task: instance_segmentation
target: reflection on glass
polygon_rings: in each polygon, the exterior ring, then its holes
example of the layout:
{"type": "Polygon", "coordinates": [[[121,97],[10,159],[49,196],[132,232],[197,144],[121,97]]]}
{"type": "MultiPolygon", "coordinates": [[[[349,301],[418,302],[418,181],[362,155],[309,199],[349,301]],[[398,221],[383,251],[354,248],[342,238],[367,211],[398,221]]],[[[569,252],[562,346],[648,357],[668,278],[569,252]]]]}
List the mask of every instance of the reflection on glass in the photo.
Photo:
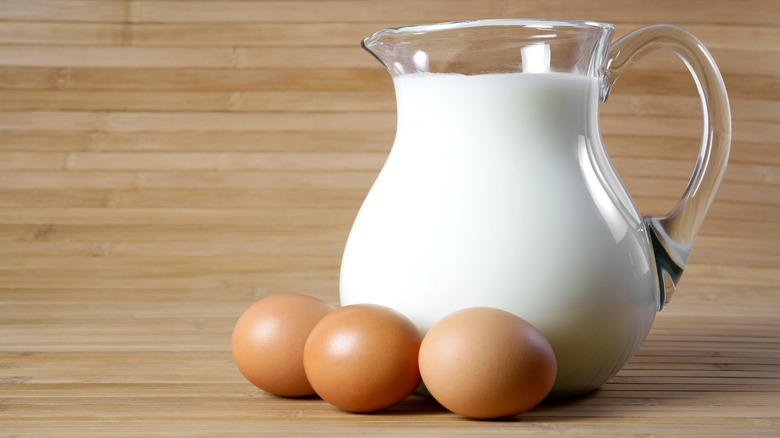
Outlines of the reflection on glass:
{"type": "Polygon", "coordinates": [[[536,43],[521,48],[522,66],[522,71],[529,73],[545,73],[550,71],[551,53],[549,44],[545,43],[536,43]]]}

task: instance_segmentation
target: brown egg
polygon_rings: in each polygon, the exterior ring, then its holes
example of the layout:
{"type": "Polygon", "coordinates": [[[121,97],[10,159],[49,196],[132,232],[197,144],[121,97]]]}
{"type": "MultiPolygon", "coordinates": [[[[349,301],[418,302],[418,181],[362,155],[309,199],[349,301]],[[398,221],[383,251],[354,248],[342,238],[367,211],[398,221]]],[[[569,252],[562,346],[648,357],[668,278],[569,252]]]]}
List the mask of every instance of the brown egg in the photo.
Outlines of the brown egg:
{"type": "Polygon", "coordinates": [[[556,378],[557,366],[552,348],[544,336],[528,322],[511,313],[494,308],[474,307],[457,311],[443,318],[435,324],[425,336],[419,352],[419,364],[423,382],[433,397],[446,408],[465,417],[480,419],[504,418],[518,414],[532,408],[545,398],[551,389],[556,378]]]}
{"type": "Polygon", "coordinates": [[[254,385],[268,392],[282,396],[295,397],[313,395],[315,392],[307,380],[303,366],[303,351],[306,340],[311,330],[319,320],[335,308],[314,297],[298,294],[279,294],[262,299],[251,306],[241,315],[234,328],[232,338],[232,349],[235,362],[242,374],[254,385]]]}
{"type": "Polygon", "coordinates": [[[304,351],[304,366],[308,379],[318,395],[333,405],[343,410],[353,412],[370,412],[387,408],[403,400],[415,390],[421,380],[417,360],[421,337],[413,323],[399,312],[383,306],[368,304],[356,304],[343,307],[324,317],[313,329],[306,343],[304,351]]]}

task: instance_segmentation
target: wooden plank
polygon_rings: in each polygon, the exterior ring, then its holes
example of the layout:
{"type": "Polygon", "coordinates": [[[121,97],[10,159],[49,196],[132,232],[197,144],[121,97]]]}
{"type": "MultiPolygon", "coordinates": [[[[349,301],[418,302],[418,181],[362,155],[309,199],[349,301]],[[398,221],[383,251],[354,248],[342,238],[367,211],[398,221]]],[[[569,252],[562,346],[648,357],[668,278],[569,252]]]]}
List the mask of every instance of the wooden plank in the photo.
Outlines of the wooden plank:
{"type": "MultiPolygon", "coordinates": [[[[0,44],[45,44],[99,46],[159,46],[194,47],[277,46],[281,44],[288,46],[325,47],[339,46],[358,47],[362,39],[379,30],[376,23],[343,22],[323,23],[272,23],[233,23],[229,26],[219,23],[137,23],[31,22],[0,22],[0,44]]],[[[770,38],[774,35],[767,29],[767,35],[761,35],[759,29],[750,33],[754,37],[770,38]]]]}
{"type": "MultiPolygon", "coordinates": [[[[389,131],[395,128],[395,113],[381,112],[327,113],[240,113],[204,112],[188,113],[184,112],[168,113],[134,112],[109,113],[105,112],[13,111],[0,111],[0,130],[36,130],[51,129],[61,131],[115,132],[182,131],[302,131],[307,132],[353,131],[358,132],[389,131]]],[[[701,122],[696,119],[686,119],[663,117],[654,118],[612,115],[601,119],[601,129],[606,134],[685,138],[696,138],[700,136],[701,122]]],[[[739,129],[735,130],[732,137],[734,142],[760,142],[770,138],[780,138],[780,126],[773,123],[738,121],[734,123],[739,129]]]]}
{"type": "MultiPolygon", "coordinates": [[[[211,68],[269,68],[324,69],[381,68],[379,64],[356,44],[352,47],[329,47],[325,50],[317,47],[210,47],[193,49],[189,47],[82,46],[51,46],[50,45],[0,45],[0,58],[4,59],[3,65],[17,67],[37,67],[82,68],[90,67],[113,68],[131,67],[182,68],[202,67],[211,68]]],[[[739,50],[712,49],[712,54],[723,74],[740,74],[745,72],[744,65],[750,62],[751,57],[760,56],[763,62],[750,69],[750,74],[758,76],[771,76],[780,66],[780,51],[754,52],[749,53],[739,50]]],[[[653,71],[664,72],[685,71],[684,64],[674,56],[661,52],[639,61],[633,65],[631,71],[653,71]]]]}
{"type": "Polygon", "coordinates": [[[310,208],[268,209],[208,209],[186,208],[162,209],[156,208],[117,209],[105,208],[80,208],[58,208],[38,209],[4,208],[0,213],[0,224],[86,224],[98,225],[102,224],[163,225],[167,224],[236,226],[257,224],[276,225],[323,227],[334,226],[349,226],[353,220],[356,212],[352,209],[329,209],[324,211],[310,208]]]}
{"type": "Polygon", "coordinates": [[[24,112],[8,111],[0,111],[0,130],[37,130],[50,129],[68,131],[117,131],[121,132],[210,131],[218,130],[239,131],[343,131],[369,132],[392,129],[395,125],[395,114],[383,112],[321,113],[235,113],[213,112],[209,113],[197,112],[123,112],[119,113],[93,112],[29,111],[24,112]]]}
{"type": "MultiPolygon", "coordinates": [[[[279,91],[181,91],[177,92],[155,91],[106,91],[102,90],[88,91],[64,90],[0,90],[0,110],[35,110],[44,109],[62,111],[177,111],[290,112],[360,111],[375,112],[395,112],[395,100],[391,91],[315,91],[301,90],[279,91]]],[[[774,113],[765,108],[772,103],[760,104],[754,105],[756,114],[767,116],[774,113]]]]}
{"type": "Polygon", "coordinates": [[[0,19],[24,21],[28,20],[75,21],[123,21],[127,19],[127,2],[91,0],[70,0],[66,1],[50,0],[1,0],[0,5],[0,19]]]}
{"type": "Polygon", "coordinates": [[[318,188],[335,189],[348,189],[363,188],[367,190],[376,178],[377,172],[373,171],[333,172],[252,172],[248,171],[220,172],[104,172],[97,171],[65,172],[54,173],[42,171],[5,171],[0,176],[0,185],[6,189],[39,190],[64,189],[68,190],[94,188],[100,189],[121,190],[179,189],[188,188],[192,190],[207,189],[250,189],[256,187],[262,187],[266,189],[287,189],[292,188],[313,190],[318,188]]]}
{"type": "MultiPolygon", "coordinates": [[[[701,143],[695,139],[665,139],[661,140],[645,137],[633,136],[629,134],[623,135],[608,134],[604,136],[604,143],[611,157],[625,157],[644,158],[665,157],[682,159],[695,160],[701,143]]],[[[773,144],[763,144],[736,142],[730,151],[729,163],[772,164],[780,164],[780,158],[777,153],[777,146],[773,144]]]]}
{"type": "MultiPolygon", "coordinates": [[[[395,100],[391,90],[377,91],[311,91],[305,90],[271,91],[182,91],[175,92],[152,91],[0,90],[0,110],[35,110],[42,109],[72,111],[192,111],[269,112],[279,111],[290,112],[354,111],[381,112],[396,112],[395,100]]],[[[695,118],[701,117],[701,102],[697,96],[677,96],[642,94],[618,94],[610,96],[608,104],[601,105],[600,112],[605,115],[626,115],[695,118]]],[[[780,105],[773,101],[753,99],[736,99],[731,102],[734,120],[780,122],[780,105]]]]}
{"type": "MultiPolygon", "coordinates": [[[[779,51],[780,47],[772,42],[780,39],[780,29],[775,25],[764,26],[752,25],[746,26],[734,25],[725,23],[721,24],[707,23],[702,24],[681,22],[677,19],[668,21],[672,24],[682,27],[700,39],[708,49],[719,49],[740,50],[747,46],[753,47],[760,51],[779,51]]],[[[616,23],[615,39],[648,24],[647,22],[639,23],[616,23]]]]}
{"type": "MultiPolygon", "coordinates": [[[[64,68],[0,67],[0,89],[30,90],[34,89],[152,91],[298,91],[306,90],[323,91],[392,91],[392,82],[388,74],[380,67],[360,69],[320,69],[316,70],[284,69],[222,69],[216,68],[178,69],[130,68],[64,68]]],[[[618,80],[611,96],[625,94],[689,96],[697,96],[694,83],[689,73],[669,73],[633,71],[618,80]]],[[[777,100],[780,96],[780,80],[775,77],[729,75],[724,79],[731,99],[777,100]]]]}
{"type": "Polygon", "coordinates": [[[103,90],[174,91],[204,90],[211,91],[320,90],[358,91],[363,90],[392,90],[392,83],[388,74],[380,67],[373,66],[365,69],[319,69],[313,70],[291,69],[274,69],[222,68],[208,67],[193,69],[137,68],[82,68],[60,67],[50,68],[28,67],[0,67],[0,88],[25,89],[103,90]]]}
{"type": "MultiPolygon", "coordinates": [[[[348,230],[339,225],[332,227],[297,227],[293,235],[280,233],[280,227],[267,222],[259,222],[255,224],[236,224],[229,227],[222,227],[206,224],[148,224],[142,227],[126,224],[105,224],[93,227],[85,227],[81,224],[4,224],[0,229],[0,242],[16,242],[16,248],[21,251],[25,250],[23,243],[36,242],[66,242],[70,244],[101,241],[152,243],[174,242],[185,244],[196,242],[221,243],[255,243],[268,240],[273,241],[295,240],[306,241],[337,241],[343,246],[348,230]]],[[[297,208],[318,208],[301,203],[297,208]]],[[[286,209],[294,209],[294,205],[288,205],[286,209]]],[[[355,211],[356,205],[350,206],[355,211]]],[[[276,208],[284,208],[277,204],[276,208]]]]}
{"type": "Polygon", "coordinates": [[[385,153],[365,153],[357,154],[346,152],[308,152],[299,154],[278,152],[260,153],[159,153],[81,153],[77,152],[64,154],[14,152],[16,153],[0,153],[0,170],[41,170],[86,171],[192,171],[221,172],[239,170],[251,170],[260,172],[275,171],[379,171],[386,158],[385,153]]]}
{"type": "Polygon", "coordinates": [[[452,20],[507,17],[530,17],[573,18],[606,21],[656,22],[677,21],[694,23],[711,22],[718,23],[775,25],[778,12],[773,2],[769,0],[751,2],[751,8],[734,7],[732,3],[726,0],[711,1],[695,0],[681,9],[674,0],[659,0],[648,6],[639,0],[623,3],[621,8],[615,9],[610,1],[605,0],[589,2],[585,4],[572,3],[564,0],[553,0],[541,3],[533,2],[518,2],[508,3],[496,0],[483,1],[478,4],[465,0],[448,1],[446,9],[441,9],[433,2],[419,2],[412,0],[392,0],[367,8],[359,6],[354,1],[319,1],[209,2],[202,2],[198,8],[189,8],[178,2],[167,1],[139,2],[134,19],[144,22],[232,22],[253,20],[249,17],[262,17],[263,21],[316,21],[332,22],[369,21],[395,22],[395,26],[411,23],[448,21],[452,20]],[[706,18],[700,13],[707,10],[706,18]]]}
{"type": "Polygon", "coordinates": [[[51,46],[41,45],[0,45],[0,55],[6,66],[29,67],[105,67],[112,68],[123,67],[188,68],[197,67],[220,68],[301,68],[305,69],[328,68],[361,68],[378,67],[377,62],[357,45],[353,47],[331,47],[324,51],[318,48],[304,47],[245,47],[215,48],[161,47],[101,46],[58,46],[53,51],[51,46]]]}
{"type": "MultiPolygon", "coordinates": [[[[661,178],[690,177],[694,169],[695,161],[691,159],[644,158],[642,159],[613,157],[612,162],[619,170],[621,175],[626,178],[639,177],[656,177],[661,178]]],[[[780,184],[780,166],[772,165],[745,164],[737,162],[729,164],[727,180],[728,184],[737,183],[760,185],[770,190],[772,186],[780,184]]]]}
{"type": "MultiPolygon", "coordinates": [[[[192,171],[215,172],[244,171],[270,172],[277,171],[356,171],[379,172],[387,157],[385,152],[365,152],[358,155],[349,152],[261,153],[250,153],[224,152],[179,154],[174,152],[147,153],[139,152],[126,153],[102,152],[97,153],[79,152],[64,154],[54,154],[47,152],[10,152],[0,154],[0,170],[17,171],[119,171],[123,172],[162,171],[192,171]]],[[[635,158],[618,157],[611,158],[623,178],[644,178],[655,177],[669,179],[690,177],[696,163],[693,159],[635,158]]],[[[737,162],[729,165],[728,183],[763,185],[769,190],[780,184],[780,165],[745,164],[737,162]]]]}
{"type": "Polygon", "coordinates": [[[652,22],[678,21],[689,23],[747,24],[775,25],[778,12],[772,0],[752,1],[749,8],[736,7],[728,0],[707,1],[695,0],[682,9],[674,0],[659,0],[648,6],[639,0],[632,0],[616,10],[608,0],[579,4],[556,0],[540,3],[521,2],[508,4],[498,0],[483,1],[478,5],[465,0],[450,2],[444,11],[434,3],[422,3],[411,0],[389,0],[368,8],[359,6],[353,1],[268,1],[258,2],[236,1],[223,2],[213,1],[198,1],[198,8],[188,7],[177,1],[135,1],[131,2],[90,0],[60,2],[56,0],[3,0],[3,12],[0,18],[16,20],[43,20],[82,21],[183,22],[235,22],[272,21],[339,22],[366,21],[398,26],[409,23],[436,22],[470,18],[528,17],[573,18],[605,21],[652,22]]]}
{"type": "MultiPolygon", "coordinates": [[[[382,22],[259,22],[247,23],[235,22],[226,27],[223,23],[168,22],[164,23],[112,22],[20,21],[0,21],[0,44],[34,44],[108,46],[162,46],[191,47],[280,46],[332,47],[337,46],[357,47],[362,39],[381,29],[382,22]]],[[[686,23],[675,19],[673,23],[684,28],[698,37],[711,50],[718,49],[739,50],[748,45],[761,52],[776,52],[780,50],[774,42],[780,39],[780,31],[776,26],[715,25],[711,23],[686,23]]],[[[614,39],[648,24],[648,22],[617,23],[614,39]]]]}

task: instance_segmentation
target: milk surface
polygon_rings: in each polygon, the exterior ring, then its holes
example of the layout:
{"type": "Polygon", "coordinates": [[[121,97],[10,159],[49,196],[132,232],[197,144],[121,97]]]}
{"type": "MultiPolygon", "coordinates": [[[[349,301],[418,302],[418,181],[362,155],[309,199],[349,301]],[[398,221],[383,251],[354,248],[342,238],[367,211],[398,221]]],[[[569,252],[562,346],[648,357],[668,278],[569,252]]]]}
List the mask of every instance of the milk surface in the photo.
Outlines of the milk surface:
{"type": "Polygon", "coordinates": [[[517,73],[468,76],[453,74],[423,74],[395,77],[398,115],[397,137],[389,157],[359,212],[345,248],[340,281],[342,305],[371,302],[395,308],[412,319],[423,333],[440,318],[460,308],[485,305],[509,310],[532,323],[544,333],[555,349],[559,370],[554,395],[569,395],[593,389],[616,372],[640,345],[650,327],[655,309],[655,272],[643,224],[603,151],[597,125],[599,81],[595,78],[553,73],[539,74],[517,73]]]}

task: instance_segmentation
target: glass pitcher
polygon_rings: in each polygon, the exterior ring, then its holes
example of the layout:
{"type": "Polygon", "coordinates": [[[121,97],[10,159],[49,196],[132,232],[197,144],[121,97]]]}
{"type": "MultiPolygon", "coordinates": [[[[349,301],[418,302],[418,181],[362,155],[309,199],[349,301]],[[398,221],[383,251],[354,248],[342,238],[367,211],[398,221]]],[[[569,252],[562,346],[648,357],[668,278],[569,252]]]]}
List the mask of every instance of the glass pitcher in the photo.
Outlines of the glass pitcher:
{"type": "Polygon", "coordinates": [[[614,25],[596,22],[507,19],[445,23],[383,30],[365,39],[362,46],[379,60],[393,77],[397,101],[397,132],[391,152],[356,217],[344,251],[340,279],[341,305],[367,302],[389,306],[408,316],[424,334],[439,318],[463,307],[486,306],[508,310],[534,324],[549,339],[558,360],[558,373],[551,397],[571,396],[595,389],[618,371],[644,341],[656,312],[667,304],[685,266],[695,238],[724,174],[730,147],[730,110],[724,83],[711,55],[693,35],[674,25],[655,25],[641,28],[610,44],[614,25]],[[643,217],[638,211],[605,152],[598,125],[599,106],[628,65],[654,49],[668,49],[678,54],[692,73],[699,90],[704,114],[703,142],[689,183],[677,205],[664,217],[643,217]]]}

